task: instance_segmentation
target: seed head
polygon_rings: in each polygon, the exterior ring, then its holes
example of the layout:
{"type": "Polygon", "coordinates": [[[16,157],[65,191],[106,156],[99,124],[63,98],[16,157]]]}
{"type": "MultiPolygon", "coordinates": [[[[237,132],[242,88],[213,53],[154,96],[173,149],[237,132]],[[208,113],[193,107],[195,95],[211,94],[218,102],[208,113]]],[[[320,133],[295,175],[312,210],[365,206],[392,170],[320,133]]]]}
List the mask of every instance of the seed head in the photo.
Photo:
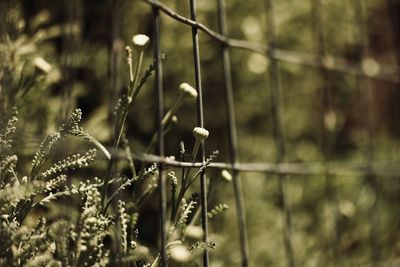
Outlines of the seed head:
{"type": "Polygon", "coordinates": [[[143,34],[138,34],[134,36],[133,36],[132,40],[133,44],[137,49],[142,50],[146,47],[149,41],[149,37],[143,34]]]}
{"type": "Polygon", "coordinates": [[[197,98],[198,94],[196,90],[197,89],[195,89],[187,83],[181,83],[179,87],[180,94],[182,95],[184,99],[193,100],[197,98]]]}
{"type": "Polygon", "coordinates": [[[193,133],[194,137],[200,141],[205,140],[209,135],[209,131],[203,128],[199,127],[195,127],[193,130],[193,133]]]}

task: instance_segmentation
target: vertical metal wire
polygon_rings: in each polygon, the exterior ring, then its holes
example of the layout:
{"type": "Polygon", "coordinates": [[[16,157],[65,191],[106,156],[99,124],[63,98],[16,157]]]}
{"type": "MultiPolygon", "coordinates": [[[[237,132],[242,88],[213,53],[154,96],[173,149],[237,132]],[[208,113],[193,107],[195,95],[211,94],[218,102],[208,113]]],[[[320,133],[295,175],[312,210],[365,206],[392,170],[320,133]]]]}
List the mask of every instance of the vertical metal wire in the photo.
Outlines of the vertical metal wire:
{"type": "Polygon", "coordinates": [[[332,159],[332,155],[335,142],[335,125],[326,125],[326,119],[334,109],[332,102],[331,76],[329,70],[324,67],[324,59],[326,55],[325,41],[323,29],[324,16],[324,12],[321,4],[321,0],[313,0],[312,5],[312,18],[315,35],[316,47],[320,67],[319,70],[319,74],[321,81],[318,85],[323,87],[321,88],[316,88],[321,91],[321,120],[320,124],[321,132],[321,144],[326,172],[325,177],[325,183],[328,200],[332,207],[333,219],[333,234],[332,238],[333,266],[340,266],[340,233],[338,215],[338,210],[337,195],[333,183],[335,177],[328,174],[329,170],[329,163],[332,159]]]}
{"type": "MultiPolygon", "coordinates": [[[[198,93],[197,104],[197,119],[199,127],[204,128],[203,102],[202,95],[201,73],[200,62],[199,42],[197,28],[192,26],[192,34],[193,50],[194,58],[195,72],[196,88],[198,93]]],[[[207,197],[206,176],[204,171],[200,174],[201,202],[201,209],[202,227],[204,232],[203,241],[206,242],[208,241],[208,235],[207,206],[207,197]]],[[[196,22],[196,0],[190,0],[190,7],[191,19],[196,22]]],[[[208,251],[204,248],[203,255],[203,266],[208,267],[209,265],[209,256],[208,251]]],[[[201,159],[204,164],[205,161],[205,144],[203,139],[200,147],[201,159]]]]}
{"type": "MultiPolygon", "coordinates": [[[[286,148],[282,117],[283,119],[283,113],[282,90],[280,82],[280,74],[278,62],[273,57],[272,52],[276,45],[274,13],[274,6],[272,0],[266,0],[267,13],[268,43],[269,50],[267,51],[267,55],[270,59],[269,71],[271,91],[271,102],[273,126],[273,131],[276,147],[276,160],[279,164],[286,160],[286,148]]],[[[287,259],[289,267],[295,267],[296,265],[295,261],[291,235],[292,222],[291,217],[291,212],[287,194],[287,189],[289,180],[287,175],[278,175],[278,188],[281,201],[283,208],[283,240],[287,259]]]]}
{"type": "MultiPolygon", "coordinates": [[[[234,167],[238,164],[237,145],[237,130],[236,132],[233,90],[231,72],[231,64],[229,48],[226,46],[222,46],[222,57],[223,71],[225,86],[226,112],[229,131],[229,154],[231,163],[234,167]]],[[[233,171],[233,184],[235,199],[236,209],[239,231],[240,248],[242,260],[242,266],[247,267],[248,265],[249,254],[247,234],[246,221],[245,215],[241,181],[239,173],[235,168],[233,171]]],[[[225,2],[224,0],[218,0],[218,13],[219,31],[221,35],[226,35],[226,25],[225,2]]]]}
{"type": "MultiPolygon", "coordinates": [[[[154,51],[155,73],[155,86],[157,106],[157,111],[158,133],[159,138],[158,143],[158,155],[164,157],[164,140],[162,120],[164,111],[163,96],[162,73],[161,57],[160,46],[160,20],[159,11],[157,8],[153,8],[153,15],[154,37],[154,51]]],[[[164,165],[160,162],[158,163],[159,177],[158,185],[159,191],[159,197],[160,219],[160,261],[162,267],[167,266],[166,247],[166,203],[165,176],[163,170],[164,165]]]]}
{"type": "MultiPolygon", "coordinates": [[[[374,159],[374,150],[375,152],[373,134],[373,118],[372,107],[373,109],[372,88],[371,79],[358,77],[357,84],[365,105],[366,114],[365,115],[366,125],[365,129],[367,137],[367,143],[365,147],[365,152],[367,163],[368,173],[366,177],[366,181],[372,188],[376,196],[375,201],[370,211],[371,223],[370,233],[371,255],[372,266],[376,267],[381,265],[379,263],[381,255],[380,241],[379,238],[380,234],[379,197],[379,188],[377,178],[372,169],[372,163],[374,159]],[[363,84],[362,79],[365,81],[363,84]]],[[[368,57],[368,43],[366,27],[366,20],[364,2],[363,0],[354,0],[355,22],[359,33],[357,39],[361,46],[360,55],[360,68],[362,68],[362,61],[368,57]]]]}

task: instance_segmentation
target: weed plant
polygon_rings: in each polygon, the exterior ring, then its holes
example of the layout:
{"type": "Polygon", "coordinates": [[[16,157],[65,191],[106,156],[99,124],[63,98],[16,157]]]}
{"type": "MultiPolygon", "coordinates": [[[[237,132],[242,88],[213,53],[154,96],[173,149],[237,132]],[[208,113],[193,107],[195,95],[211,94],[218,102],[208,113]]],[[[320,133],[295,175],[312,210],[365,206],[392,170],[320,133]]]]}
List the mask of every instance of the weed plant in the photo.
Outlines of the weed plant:
{"type": "MultiPolygon", "coordinates": [[[[0,72],[0,240],[0,266],[159,266],[160,260],[157,247],[142,242],[141,234],[137,226],[143,204],[148,198],[155,197],[159,176],[157,163],[141,164],[134,162],[133,148],[125,133],[128,112],[135,112],[134,107],[142,89],[154,71],[153,64],[142,70],[145,49],[150,40],[145,34],[134,35],[131,46],[126,47],[126,60],[129,79],[127,89],[122,92],[115,108],[112,146],[106,147],[80,125],[83,115],[80,109],[75,109],[58,129],[44,137],[30,161],[31,165],[28,172],[19,161],[20,156],[14,146],[15,133],[18,126],[18,110],[24,103],[26,95],[39,86],[48,86],[57,67],[37,55],[37,49],[29,50],[31,46],[37,47],[44,37],[38,31],[25,42],[26,36],[20,37],[2,36],[1,55],[3,59],[0,72]],[[73,137],[79,139],[93,147],[82,153],[73,153],[57,160],[55,151],[73,137]],[[83,168],[90,169],[100,152],[108,162],[99,177],[93,177],[83,168]],[[122,171],[125,164],[130,170],[128,175],[122,171]]],[[[175,266],[195,266],[201,250],[215,248],[215,242],[202,242],[203,232],[200,223],[198,195],[192,187],[193,183],[218,154],[215,150],[206,161],[204,167],[194,171],[190,168],[165,168],[169,186],[167,249],[168,261],[175,266]]],[[[173,133],[179,107],[196,99],[197,91],[187,83],[182,83],[176,92],[177,100],[166,113],[162,120],[165,135],[173,133]]],[[[194,145],[192,150],[186,151],[184,143],[180,144],[180,160],[194,163],[201,142],[210,134],[205,128],[193,127],[194,145]]],[[[220,204],[210,210],[208,217],[213,218],[228,208],[227,204],[220,204]]],[[[146,151],[152,152],[160,137],[155,133],[146,151]]]]}

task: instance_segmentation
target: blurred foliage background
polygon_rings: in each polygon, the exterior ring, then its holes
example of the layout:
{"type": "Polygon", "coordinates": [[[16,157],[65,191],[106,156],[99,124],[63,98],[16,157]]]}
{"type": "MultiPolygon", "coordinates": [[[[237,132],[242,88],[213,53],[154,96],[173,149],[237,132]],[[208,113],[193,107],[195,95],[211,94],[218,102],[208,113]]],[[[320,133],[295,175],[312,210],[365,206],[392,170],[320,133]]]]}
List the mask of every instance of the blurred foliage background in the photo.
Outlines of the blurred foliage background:
{"type": "MultiPolygon", "coordinates": [[[[335,264],[335,241],[340,261],[337,266],[376,266],[372,262],[379,262],[383,266],[400,266],[399,222],[400,178],[396,171],[399,154],[400,89],[398,83],[360,77],[351,74],[330,71],[324,76],[318,68],[283,62],[279,64],[281,76],[284,130],[287,143],[287,162],[323,164],[327,159],[340,166],[366,163],[371,158],[386,175],[376,175],[376,183],[372,185],[366,177],[302,175],[290,176],[288,188],[293,227],[291,234],[297,266],[331,266],[335,264]],[[373,153],[369,153],[369,113],[372,121],[373,153]],[[323,99],[327,89],[329,93],[328,105],[323,99]]],[[[42,57],[53,67],[33,88],[19,94],[24,96],[18,103],[20,118],[17,134],[21,168],[29,161],[44,135],[59,126],[61,121],[76,107],[82,108],[85,128],[100,141],[111,147],[113,110],[117,97],[128,81],[124,49],[134,34],[142,33],[153,36],[151,7],[143,1],[79,0],[57,1],[42,0],[4,1],[0,4],[2,40],[0,50],[0,63],[3,70],[13,64],[22,67],[1,73],[2,86],[16,86],[10,77],[35,72],[33,58],[42,57]]],[[[273,4],[278,48],[296,52],[300,55],[318,55],[323,45],[324,55],[344,59],[350,69],[355,69],[364,62],[367,70],[378,71],[390,65],[391,77],[397,77],[400,57],[400,2],[395,0],[337,1],[333,0],[274,0],[273,4]]],[[[272,122],[269,68],[271,61],[260,54],[231,48],[232,70],[240,162],[276,162],[276,155],[272,122]]],[[[279,200],[277,176],[260,173],[242,173],[249,238],[251,266],[285,266],[287,262],[282,241],[282,204],[279,200]]],[[[220,44],[200,32],[200,47],[206,128],[211,132],[206,144],[207,155],[217,148],[220,152],[218,161],[228,161],[228,130],[226,118],[220,44]]],[[[181,82],[195,83],[192,51],[191,28],[162,14],[162,52],[165,56],[163,68],[166,108],[171,107],[178,95],[178,87],[181,82]]],[[[240,266],[240,255],[232,186],[222,181],[210,204],[227,203],[231,208],[219,218],[210,220],[211,239],[218,243],[211,255],[211,266],[240,266]]],[[[267,4],[258,0],[226,0],[226,12],[229,37],[267,44],[267,4]]],[[[128,118],[128,138],[134,151],[143,152],[156,129],[155,112],[155,93],[151,80],[142,91],[128,118]]],[[[178,156],[180,140],[190,148],[194,142],[191,131],[196,125],[196,105],[192,103],[183,106],[177,115],[179,123],[166,139],[166,154],[178,156]]],[[[142,212],[141,231],[149,244],[156,243],[151,227],[157,224],[157,204],[147,203],[142,212]]],[[[198,20],[210,28],[217,30],[217,1],[198,0],[198,20]]],[[[164,5],[189,18],[189,1],[163,0],[164,5]]],[[[101,158],[87,174],[88,178],[100,175],[105,170],[106,158],[101,158]]],[[[61,152],[85,150],[82,144],[72,141],[60,148],[61,152]]],[[[222,179],[219,170],[209,170],[208,179],[222,179]]],[[[152,48],[146,51],[145,66],[152,62],[152,48]]]]}

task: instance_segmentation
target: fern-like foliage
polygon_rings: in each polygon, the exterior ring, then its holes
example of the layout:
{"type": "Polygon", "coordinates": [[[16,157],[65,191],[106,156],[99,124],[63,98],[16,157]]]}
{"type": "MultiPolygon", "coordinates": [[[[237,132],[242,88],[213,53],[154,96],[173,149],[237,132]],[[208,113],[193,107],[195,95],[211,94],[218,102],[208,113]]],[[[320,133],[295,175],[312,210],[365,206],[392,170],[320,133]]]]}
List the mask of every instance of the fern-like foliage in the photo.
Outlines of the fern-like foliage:
{"type": "MultiPolygon", "coordinates": [[[[35,228],[31,230],[20,228],[15,237],[17,242],[15,243],[19,244],[15,257],[19,259],[23,265],[29,263],[38,263],[42,262],[46,258],[49,262],[52,258],[50,253],[50,258],[47,257],[41,258],[45,255],[49,255],[49,247],[51,250],[50,241],[47,237],[47,233],[46,220],[41,217],[35,228]]],[[[54,250],[54,246],[52,249],[54,250]]]]}
{"type": "Polygon", "coordinates": [[[19,182],[16,176],[15,172],[15,168],[18,160],[17,156],[12,154],[10,149],[11,149],[13,140],[12,135],[15,131],[16,128],[15,125],[18,120],[18,114],[17,110],[13,107],[8,113],[6,112],[4,117],[0,118],[0,189],[14,184],[19,182]]]}
{"type": "MultiPolygon", "coordinates": [[[[168,178],[170,179],[171,191],[171,203],[173,204],[173,208],[175,208],[176,195],[178,184],[178,179],[173,171],[172,171],[168,173],[168,178]]],[[[172,213],[174,214],[175,212],[173,209],[172,213]]]]}
{"type": "Polygon", "coordinates": [[[49,228],[49,232],[48,233],[50,238],[54,241],[56,248],[56,252],[53,256],[62,263],[62,266],[69,266],[71,258],[69,254],[70,254],[69,247],[69,243],[70,243],[68,239],[72,231],[71,227],[68,221],[61,219],[52,224],[49,228]]]}
{"type": "Polygon", "coordinates": [[[11,136],[15,131],[16,127],[15,124],[18,120],[18,114],[17,109],[13,108],[8,117],[7,114],[1,119],[0,120],[0,157],[2,154],[1,152],[7,148],[10,148],[11,146],[12,141],[11,136]]]}
{"type": "Polygon", "coordinates": [[[120,229],[120,239],[121,249],[124,254],[126,254],[128,249],[128,231],[127,233],[128,225],[128,216],[126,212],[125,206],[125,202],[124,202],[120,200],[118,202],[118,221],[120,229]]]}
{"type": "MultiPolygon", "coordinates": [[[[53,159],[53,154],[60,142],[65,138],[72,136],[88,141],[98,149],[111,161],[111,156],[107,149],[83,128],[79,125],[82,119],[82,111],[76,108],[59,129],[45,137],[34,154],[30,172],[23,174],[26,161],[25,154],[22,162],[18,165],[18,158],[13,151],[13,136],[18,113],[16,109],[11,107],[17,103],[15,96],[25,95],[32,86],[32,82],[26,82],[20,71],[12,65],[10,53],[2,53],[5,44],[0,44],[0,60],[0,68],[4,65],[9,65],[7,73],[0,69],[0,156],[0,266],[18,267],[25,266],[159,266],[160,260],[150,249],[140,243],[138,221],[141,203],[154,192],[158,185],[160,171],[156,163],[145,169],[148,164],[143,164],[137,174],[128,141],[124,135],[124,127],[129,106],[154,71],[154,65],[150,65],[139,81],[131,84],[129,88],[133,95],[122,95],[115,110],[117,119],[115,131],[118,137],[113,151],[118,152],[119,139],[122,138],[131,170],[133,175],[128,177],[120,174],[104,179],[94,178],[79,182],[66,176],[69,171],[89,166],[96,158],[96,149],[92,149],[83,154],[75,154],[62,158],[57,163],[53,159]],[[68,199],[69,203],[61,217],[52,216],[58,208],[60,198],[68,199]],[[128,186],[132,186],[134,195],[130,202],[123,201],[124,191],[128,186]],[[114,190],[109,198],[107,193],[102,196],[100,192],[105,184],[114,190]],[[13,89],[9,90],[2,85],[12,85],[13,89]],[[115,198],[120,199],[115,205],[111,205],[115,198]],[[51,220],[40,217],[50,215],[51,220]],[[21,90],[13,90],[21,84],[21,90]],[[7,104],[3,99],[7,94],[7,104]],[[110,206],[109,214],[106,210],[110,206]]],[[[172,244],[178,244],[185,248],[186,252],[213,248],[213,243],[198,242],[190,246],[186,243],[191,237],[187,233],[188,225],[194,225],[198,214],[198,200],[195,194],[190,199],[184,198],[191,183],[214,159],[219,152],[214,152],[206,161],[204,165],[194,177],[187,175],[187,180],[182,177],[180,186],[176,174],[172,171],[168,174],[171,188],[171,218],[167,249],[172,244]],[[181,190],[177,196],[177,188],[181,190]]],[[[186,162],[183,142],[181,148],[181,159],[186,162]]],[[[223,208],[215,208],[209,212],[215,215],[223,208]]],[[[29,46],[29,42],[19,38],[19,42],[29,46]]],[[[120,165],[116,163],[109,169],[114,171],[120,165]]],[[[15,44],[12,40],[8,40],[6,46],[15,44]]],[[[39,31],[33,31],[39,34],[34,39],[40,39],[39,31]]],[[[46,72],[43,68],[36,71],[46,72]]],[[[172,128],[166,128],[166,133],[172,128]]]]}
{"type": "Polygon", "coordinates": [[[96,155],[96,151],[95,149],[91,149],[83,155],[77,154],[72,155],[61,161],[55,164],[50,168],[38,176],[42,179],[45,179],[55,174],[68,172],[67,171],[89,166],[90,163],[94,161],[96,155]]]}
{"type": "MultiPolygon", "coordinates": [[[[68,135],[76,136],[84,139],[92,143],[104,153],[109,160],[111,156],[107,149],[98,141],[79,125],[82,118],[82,113],[80,109],[75,109],[73,112],[61,126],[58,132],[51,133],[43,140],[36,152],[32,162],[31,179],[36,179],[39,172],[51,156],[51,153],[60,139],[68,135]]],[[[84,162],[90,163],[94,157],[94,150],[91,150],[81,157],[79,154],[66,158],[65,160],[59,162],[48,170],[38,176],[44,178],[55,171],[60,172],[61,168],[73,169],[86,166],[88,165],[84,162]]]]}
{"type": "Polygon", "coordinates": [[[211,249],[215,249],[216,245],[214,242],[208,241],[210,242],[197,242],[192,245],[189,247],[189,251],[194,252],[192,251],[198,250],[211,249]]]}
{"type": "MultiPolygon", "coordinates": [[[[117,188],[112,194],[109,198],[105,206],[106,209],[111,203],[111,202],[116,195],[129,186],[133,184],[138,181],[141,177],[142,180],[147,178],[148,177],[153,176],[157,173],[158,169],[158,165],[156,164],[157,163],[153,164],[140,176],[139,175],[131,178],[132,179],[128,179],[117,187],[117,188]]],[[[154,189],[156,186],[156,185],[152,188],[150,189],[154,189]]]]}
{"type": "Polygon", "coordinates": [[[214,150],[211,155],[207,158],[203,166],[199,168],[199,169],[196,173],[191,179],[186,186],[186,189],[189,188],[189,187],[200,174],[204,172],[207,167],[216,159],[219,153],[219,151],[218,150],[214,150]]]}
{"type": "Polygon", "coordinates": [[[210,219],[226,211],[229,207],[227,204],[218,204],[218,205],[211,209],[207,214],[208,218],[210,218],[210,219]]]}
{"type": "Polygon", "coordinates": [[[75,109],[71,115],[68,118],[62,125],[59,130],[60,134],[63,136],[70,134],[75,128],[79,127],[79,122],[81,121],[82,117],[82,113],[80,109],[75,109]]]}
{"type": "Polygon", "coordinates": [[[186,202],[183,198],[181,208],[181,212],[178,220],[176,224],[177,229],[179,227],[185,226],[188,220],[189,216],[193,211],[196,205],[197,205],[197,201],[194,199],[190,200],[189,203],[186,203],[186,202]]]}
{"type": "Polygon", "coordinates": [[[40,199],[40,200],[35,202],[33,206],[42,205],[46,205],[44,204],[49,203],[61,197],[70,196],[73,194],[73,193],[70,187],[64,185],[67,181],[67,176],[65,175],[61,175],[57,177],[50,180],[45,183],[44,191],[40,193],[45,196],[40,199]]]}
{"type": "Polygon", "coordinates": [[[4,188],[0,191],[0,208],[1,214],[7,214],[12,217],[15,217],[15,213],[17,212],[18,208],[18,204],[26,200],[42,191],[45,187],[44,183],[39,181],[35,181],[30,183],[26,183],[22,185],[18,184],[9,185],[4,188]]]}
{"type": "Polygon", "coordinates": [[[61,136],[60,133],[56,132],[49,135],[43,140],[36,152],[32,161],[32,165],[31,176],[34,176],[37,172],[49,158],[55,146],[55,145],[59,140],[61,136]]]}
{"type": "Polygon", "coordinates": [[[100,205],[101,201],[100,193],[96,187],[92,185],[86,185],[83,191],[84,191],[85,199],[79,221],[78,223],[75,250],[74,266],[90,266],[97,263],[98,264],[108,252],[103,249],[104,246],[103,239],[108,233],[107,228],[111,225],[112,219],[102,214],[100,205]]]}
{"type": "Polygon", "coordinates": [[[75,136],[80,137],[92,143],[103,152],[108,159],[111,159],[111,155],[109,151],[98,141],[85,130],[81,127],[77,126],[78,127],[73,128],[70,130],[70,134],[75,136]]]}
{"type": "Polygon", "coordinates": [[[8,182],[12,184],[17,181],[13,178],[15,178],[15,171],[14,171],[18,159],[16,155],[10,155],[12,156],[8,156],[2,157],[4,158],[0,160],[0,188],[4,188],[8,182]]]}
{"type": "Polygon", "coordinates": [[[0,225],[0,240],[2,245],[0,247],[0,255],[6,255],[1,257],[0,258],[0,266],[7,266],[8,263],[12,263],[10,257],[6,257],[10,254],[10,248],[12,245],[14,239],[13,238],[18,229],[19,225],[19,224],[16,220],[12,221],[11,222],[5,219],[0,220],[2,221],[0,225]]]}

